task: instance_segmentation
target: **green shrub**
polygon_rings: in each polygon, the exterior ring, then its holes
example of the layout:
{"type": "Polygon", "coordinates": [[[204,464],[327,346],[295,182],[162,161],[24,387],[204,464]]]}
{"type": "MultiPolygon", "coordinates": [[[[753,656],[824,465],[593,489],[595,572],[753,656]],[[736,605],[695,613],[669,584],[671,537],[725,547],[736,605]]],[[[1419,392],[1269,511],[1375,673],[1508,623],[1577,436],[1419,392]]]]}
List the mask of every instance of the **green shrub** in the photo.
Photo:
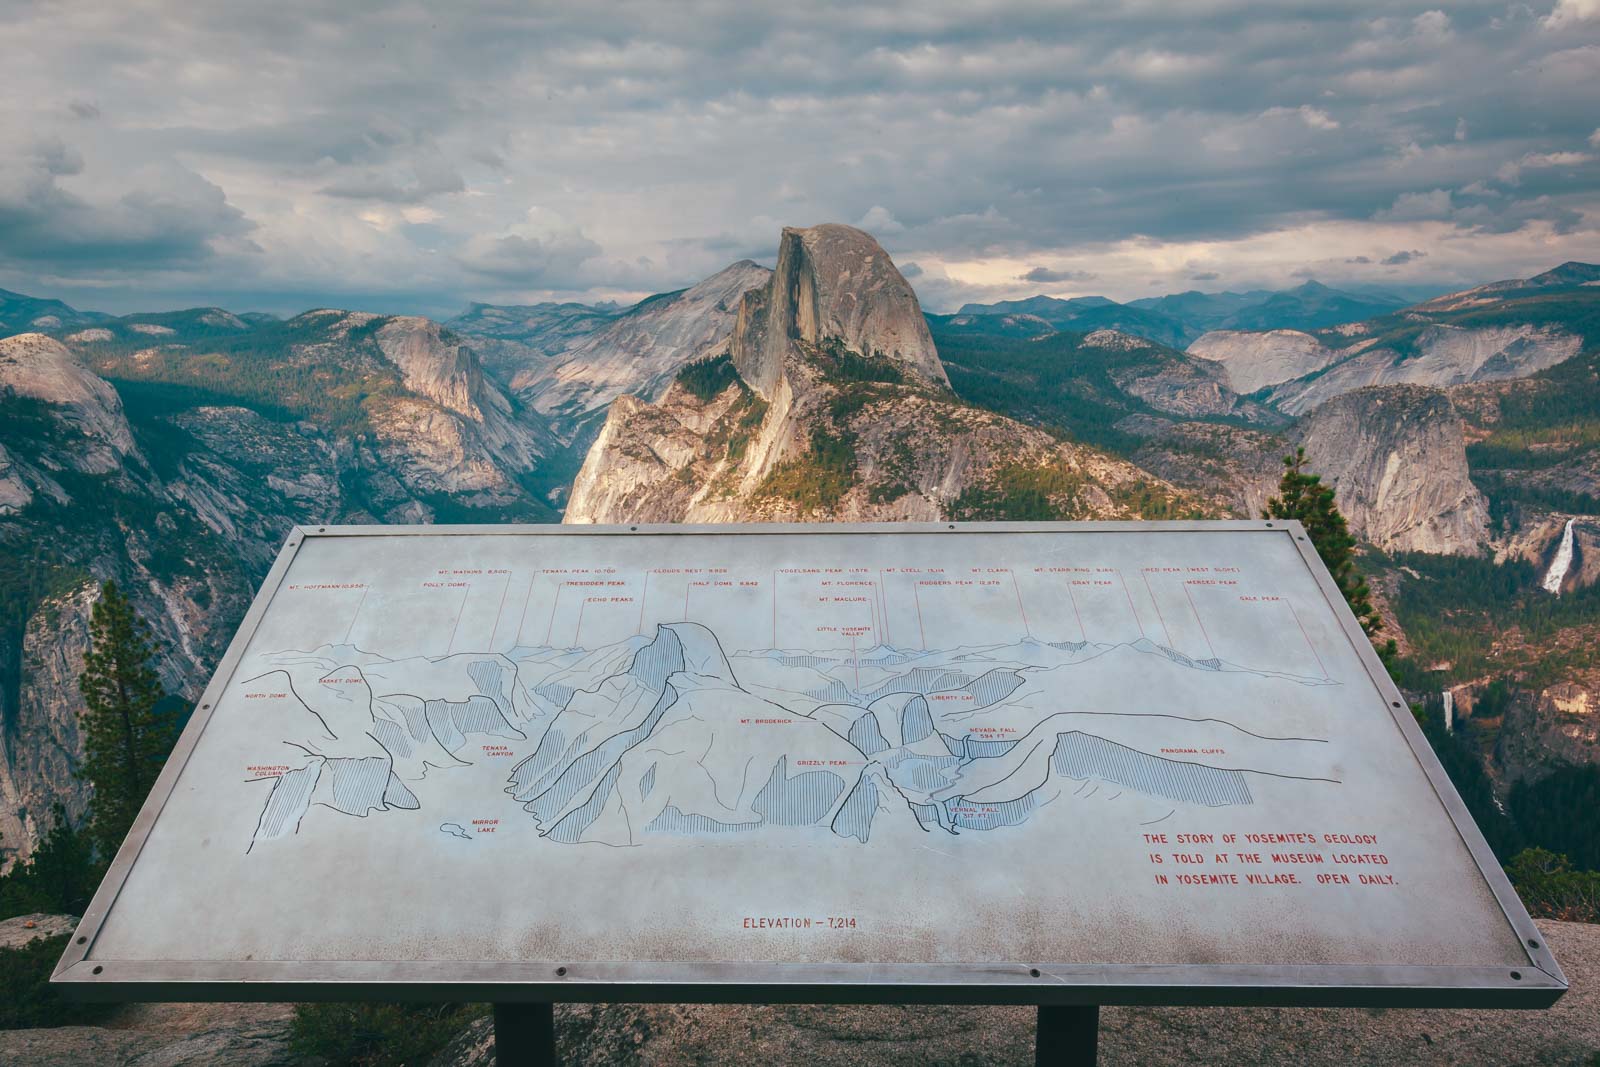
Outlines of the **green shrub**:
{"type": "Polygon", "coordinates": [[[489,1012],[488,1005],[447,1004],[348,1003],[297,1004],[291,1027],[291,1048],[299,1055],[321,1057],[333,1067],[410,1067],[424,1064],[468,1024],[489,1012]]]}
{"type": "Polygon", "coordinates": [[[1521,899],[1531,914],[1537,917],[1592,923],[1600,922],[1600,872],[1573,870],[1567,857],[1541,848],[1529,848],[1517,854],[1505,868],[1521,899]]]}
{"type": "Polygon", "coordinates": [[[56,936],[37,938],[18,948],[0,948],[0,1030],[62,1026],[100,1021],[115,1009],[115,1005],[81,1004],[65,1000],[47,982],[69,941],[70,933],[56,936]]]}

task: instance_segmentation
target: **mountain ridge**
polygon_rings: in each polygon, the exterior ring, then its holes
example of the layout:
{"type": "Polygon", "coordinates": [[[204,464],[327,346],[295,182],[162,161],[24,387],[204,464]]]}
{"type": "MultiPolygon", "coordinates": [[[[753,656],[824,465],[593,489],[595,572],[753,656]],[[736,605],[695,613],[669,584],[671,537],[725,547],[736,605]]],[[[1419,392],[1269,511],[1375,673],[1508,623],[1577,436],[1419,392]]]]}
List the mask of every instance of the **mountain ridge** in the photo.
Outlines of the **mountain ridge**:
{"type": "Polygon", "coordinates": [[[1182,347],[1211,330],[1318,329],[1361,320],[1398,309],[1411,302],[1401,297],[1338,290],[1311,279],[1289,290],[1206,293],[1195,290],[1119,303],[1101,296],[1060,298],[1043,295],[988,304],[969,303],[962,306],[956,316],[1031,316],[1056,329],[1086,332],[1102,328],[1115,329],[1174,347],[1182,347]]]}

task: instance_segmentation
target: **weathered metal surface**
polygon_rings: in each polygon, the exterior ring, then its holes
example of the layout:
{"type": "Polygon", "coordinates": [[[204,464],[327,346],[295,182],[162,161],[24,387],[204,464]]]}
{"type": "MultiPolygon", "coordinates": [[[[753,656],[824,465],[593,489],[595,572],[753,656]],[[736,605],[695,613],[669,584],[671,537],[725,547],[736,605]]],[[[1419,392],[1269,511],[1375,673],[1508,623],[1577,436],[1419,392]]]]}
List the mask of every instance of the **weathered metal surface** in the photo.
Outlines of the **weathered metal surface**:
{"type": "Polygon", "coordinates": [[[627,998],[647,983],[670,983],[683,999],[785,999],[784,988],[839,989],[851,999],[1196,1002],[1549,1003],[1565,983],[1297,525],[1231,523],[882,527],[326,528],[292,536],[57,974],[87,995],[182,996],[457,994],[519,984],[529,999],[627,998]]]}

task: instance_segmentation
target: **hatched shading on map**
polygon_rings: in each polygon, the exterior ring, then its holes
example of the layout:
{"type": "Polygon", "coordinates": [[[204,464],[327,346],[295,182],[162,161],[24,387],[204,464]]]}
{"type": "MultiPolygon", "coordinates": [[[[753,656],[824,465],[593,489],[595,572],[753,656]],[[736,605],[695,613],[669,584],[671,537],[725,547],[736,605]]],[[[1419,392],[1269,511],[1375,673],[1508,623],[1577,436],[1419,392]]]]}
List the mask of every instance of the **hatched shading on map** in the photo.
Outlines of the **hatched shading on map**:
{"type": "Polygon", "coordinates": [[[106,924],[95,956],[184,959],[556,958],[936,962],[1023,958],[1120,963],[1392,960],[1465,965],[1519,944],[1292,536],[1257,524],[1222,524],[1198,531],[592,532],[340,532],[305,537],[276,587],[117,903],[173,923],[106,924]],[[203,847],[208,888],[160,881],[148,872],[192,861],[203,847]],[[226,891],[243,921],[220,922],[194,903],[200,891],[226,891]]]}
{"type": "MultiPolygon", "coordinates": [[[[290,694],[287,744],[301,764],[275,780],[254,839],[294,834],[315,807],[320,818],[419,808],[410,784],[477,758],[487,740],[537,741],[505,777],[505,789],[542,836],[560,843],[642,844],[653,834],[729,834],[816,827],[866,843],[880,817],[952,834],[1015,825],[1089,783],[1123,790],[1132,804],[1211,807],[1252,804],[1250,778],[1265,775],[1334,784],[1326,738],[1278,736],[1219,718],[1200,721],[1164,712],[1070,711],[1083,674],[1157,673],[1175,687],[1198,684],[1184,675],[1238,672],[1316,686],[1331,680],[1192,657],[1155,641],[1040,641],[1022,635],[1012,644],[931,650],[891,647],[726,652],[717,634],[704,623],[680,620],[596,649],[517,646],[395,660],[345,644],[263,654],[268,670],[243,686],[280,686],[290,694]]],[[[870,637],[870,625],[847,628],[860,646],[870,637]]]]}

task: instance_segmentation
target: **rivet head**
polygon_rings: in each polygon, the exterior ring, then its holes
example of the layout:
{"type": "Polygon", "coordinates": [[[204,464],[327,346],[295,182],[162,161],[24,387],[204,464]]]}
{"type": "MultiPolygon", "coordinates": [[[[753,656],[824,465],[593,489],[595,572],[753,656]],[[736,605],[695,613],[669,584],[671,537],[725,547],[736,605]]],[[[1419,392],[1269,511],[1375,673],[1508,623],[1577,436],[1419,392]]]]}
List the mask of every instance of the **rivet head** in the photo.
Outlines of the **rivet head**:
{"type": "Polygon", "coordinates": [[[1036,969],[1030,969],[1030,976],[1036,978],[1041,976],[1040,970],[1036,969]]]}
{"type": "Polygon", "coordinates": [[[97,965],[92,969],[92,974],[98,975],[103,972],[103,966],[97,965]]]}
{"type": "Polygon", "coordinates": [[[564,977],[567,973],[567,968],[564,966],[559,966],[556,970],[556,974],[560,977],[564,977]]]}

